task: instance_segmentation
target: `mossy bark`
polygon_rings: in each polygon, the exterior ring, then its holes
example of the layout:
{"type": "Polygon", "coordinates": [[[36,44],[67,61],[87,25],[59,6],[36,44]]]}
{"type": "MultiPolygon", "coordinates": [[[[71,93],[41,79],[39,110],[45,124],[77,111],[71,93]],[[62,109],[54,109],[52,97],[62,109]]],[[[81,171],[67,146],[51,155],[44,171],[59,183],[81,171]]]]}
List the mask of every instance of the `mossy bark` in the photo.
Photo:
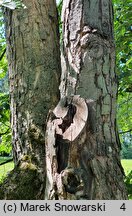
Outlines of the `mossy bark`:
{"type": "Polygon", "coordinates": [[[9,173],[7,177],[0,186],[0,199],[17,200],[29,200],[44,199],[44,195],[43,197],[44,191],[44,187],[43,176],[38,163],[38,167],[35,163],[32,163],[32,161],[31,156],[29,156],[25,155],[21,160],[10,173],[9,173]]]}
{"type": "Polygon", "coordinates": [[[5,12],[6,32],[7,46],[7,53],[9,73],[10,92],[11,104],[11,120],[13,151],[15,165],[16,167],[8,179],[8,183],[3,187],[8,187],[11,183],[15,191],[10,191],[12,195],[4,196],[8,199],[12,198],[13,199],[17,198],[22,199],[35,198],[39,199],[44,198],[45,178],[45,136],[46,120],[49,109],[52,109],[59,102],[59,90],[58,88],[60,80],[60,54],[59,43],[58,24],[56,4],[55,0],[22,0],[26,7],[26,9],[19,9],[13,10],[6,9],[5,12]],[[39,171],[34,171],[30,169],[30,167],[23,171],[18,165],[26,154],[32,158],[32,163],[39,171]],[[31,192],[33,190],[33,196],[26,191],[31,192]],[[25,174],[28,182],[26,184],[25,174]],[[38,196],[38,191],[42,191],[38,196]],[[38,187],[35,190],[34,187],[38,187]],[[19,194],[17,196],[17,190],[19,194]],[[42,186],[42,181],[43,183],[43,189],[42,186]]]}

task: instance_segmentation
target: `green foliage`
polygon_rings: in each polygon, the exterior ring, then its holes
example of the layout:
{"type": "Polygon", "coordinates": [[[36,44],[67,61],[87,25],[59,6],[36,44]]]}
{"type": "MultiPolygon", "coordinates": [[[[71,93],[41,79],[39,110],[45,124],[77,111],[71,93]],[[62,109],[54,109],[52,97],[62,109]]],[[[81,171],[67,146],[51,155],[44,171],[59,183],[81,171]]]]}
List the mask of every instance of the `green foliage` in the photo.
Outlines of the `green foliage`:
{"type": "Polygon", "coordinates": [[[4,93],[0,93],[0,153],[2,154],[3,152],[10,153],[11,149],[11,139],[10,122],[10,111],[9,107],[10,109],[9,102],[9,94],[4,93]]]}
{"type": "Polygon", "coordinates": [[[125,179],[125,183],[127,188],[128,196],[129,199],[132,200],[132,169],[131,172],[127,175],[125,179]]]}
{"type": "Polygon", "coordinates": [[[14,1],[10,0],[0,0],[0,5],[6,7],[7,7],[13,10],[14,9],[24,7],[26,6],[22,3],[22,0],[12,0],[14,1]]]}
{"type": "Polygon", "coordinates": [[[3,79],[5,76],[7,72],[7,60],[5,55],[6,47],[5,40],[4,25],[4,21],[1,9],[0,12],[0,79],[3,79]]]}
{"type": "Polygon", "coordinates": [[[130,173],[132,169],[132,160],[128,159],[130,160],[126,159],[122,159],[121,162],[122,165],[124,169],[125,173],[125,175],[128,175],[129,171],[130,173]]]}
{"type": "MultiPolygon", "coordinates": [[[[129,144],[129,138],[127,142],[124,142],[123,140],[122,145],[121,158],[126,159],[132,159],[132,146],[130,142],[129,144]]],[[[124,140],[125,140],[127,136],[124,136],[124,140]]]]}
{"type": "Polygon", "coordinates": [[[118,108],[117,113],[118,125],[120,137],[120,140],[122,144],[122,150],[121,154],[122,158],[127,159],[132,159],[132,93],[127,92],[123,92],[123,94],[120,93],[118,96],[118,108]]]}
{"type": "Polygon", "coordinates": [[[125,180],[126,187],[128,192],[128,198],[131,199],[132,199],[132,160],[121,160],[122,165],[124,169],[126,175],[125,180]]]}
{"type": "Polygon", "coordinates": [[[118,90],[118,106],[117,115],[118,127],[120,135],[120,139],[122,144],[122,157],[125,158],[132,158],[132,74],[131,70],[132,66],[132,47],[131,36],[132,28],[131,21],[132,1],[130,0],[114,0],[114,20],[116,47],[116,61],[118,80],[119,85],[118,90]]]}
{"type": "Polygon", "coordinates": [[[8,76],[7,65],[7,61],[5,53],[6,49],[5,37],[4,28],[4,21],[1,9],[0,12],[0,154],[5,153],[10,153],[11,149],[11,140],[10,121],[10,111],[9,98],[8,76]]]}
{"type": "Polygon", "coordinates": [[[62,43],[62,27],[61,14],[63,1],[61,0],[60,0],[57,5],[58,15],[59,28],[60,38],[60,46],[62,43]]]}
{"type": "Polygon", "coordinates": [[[117,71],[119,79],[119,91],[122,93],[127,91],[132,93],[132,75],[131,71],[132,65],[132,59],[131,57],[132,53],[132,49],[131,34],[132,30],[131,21],[130,23],[132,12],[131,14],[132,8],[132,1],[130,0],[124,1],[126,0],[115,0],[114,3],[115,25],[115,29],[116,49],[116,55],[117,71]]]}
{"type": "Polygon", "coordinates": [[[128,130],[132,129],[132,94],[127,92],[122,93],[124,94],[119,94],[118,97],[118,120],[119,132],[121,133],[125,131],[130,131],[128,130]]]}

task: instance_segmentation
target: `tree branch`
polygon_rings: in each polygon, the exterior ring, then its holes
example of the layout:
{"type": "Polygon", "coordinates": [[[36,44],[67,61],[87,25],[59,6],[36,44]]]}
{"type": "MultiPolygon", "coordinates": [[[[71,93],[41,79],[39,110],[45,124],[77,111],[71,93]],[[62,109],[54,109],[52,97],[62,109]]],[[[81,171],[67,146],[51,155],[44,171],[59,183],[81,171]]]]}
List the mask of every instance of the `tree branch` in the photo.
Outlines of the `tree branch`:
{"type": "Polygon", "coordinates": [[[0,133],[0,136],[2,136],[8,133],[10,129],[7,129],[7,131],[2,133],[0,133]]]}
{"type": "Polygon", "coordinates": [[[0,57],[0,62],[4,56],[6,52],[6,47],[0,57]]]}
{"type": "Polygon", "coordinates": [[[0,162],[0,166],[12,161],[13,161],[13,158],[11,158],[1,163],[0,162]]]}
{"type": "Polygon", "coordinates": [[[132,129],[129,130],[120,132],[119,133],[119,134],[123,134],[128,133],[132,131],[132,129]]]}

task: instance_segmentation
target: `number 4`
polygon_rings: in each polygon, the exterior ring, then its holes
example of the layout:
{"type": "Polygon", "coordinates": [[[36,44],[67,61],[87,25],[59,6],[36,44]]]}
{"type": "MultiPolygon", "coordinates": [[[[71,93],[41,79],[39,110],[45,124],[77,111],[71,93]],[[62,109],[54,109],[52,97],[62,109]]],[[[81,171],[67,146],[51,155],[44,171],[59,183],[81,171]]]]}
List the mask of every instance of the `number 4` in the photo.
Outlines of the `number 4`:
{"type": "Polygon", "coordinates": [[[125,211],[126,210],[125,203],[123,203],[120,208],[121,210],[125,211]]]}

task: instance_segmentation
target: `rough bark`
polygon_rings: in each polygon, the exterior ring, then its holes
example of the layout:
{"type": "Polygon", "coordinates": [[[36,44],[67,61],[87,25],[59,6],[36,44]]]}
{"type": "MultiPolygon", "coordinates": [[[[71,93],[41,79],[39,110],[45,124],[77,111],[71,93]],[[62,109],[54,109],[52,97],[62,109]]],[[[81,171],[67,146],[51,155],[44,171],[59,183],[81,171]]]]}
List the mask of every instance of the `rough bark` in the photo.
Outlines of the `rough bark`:
{"type": "MultiPolygon", "coordinates": [[[[31,187],[31,190],[35,190],[34,195],[31,199],[35,199],[35,191],[36,193],[36,199],[44,198],[45,178],[45,136],[46,120],[49,109],[52,109],[59,102],[59,91],[58,87],[60,82],[60,55],[59,44],[58,25],[56,5],[55,0],[25,0],[22,2],[26,5],[26,9],[17,9],[13,11],[9,10],[5,10],[7,47],[7,55],[9,67],[10,94],[11,96],[11,122],[13,142],[13,151],[15,163],[22,171],[16,172],[17,178],[21,178],[21,182],[23,181],[22,177],[30,168],[30,164],[34,164],[35,168],[35,173],[38,172],[38,175],[35,174],[38,182],[37,191],[33,188],[33,184],[26,184],[24,179],[25,188],[22,186],[19,199],[26,199],[26,193],[27,187],[31,187]],[[25,161],[25,157],[30,158],[30,162],[25,161]],[[23,166],[25,171],[23,172],[23,166]]],[[[10,190],[6,190],[7,194],[4,197],[14,199],[18,197],[17,190],[17,180],[14,187],[16,191],[16,196],[14,191],[10,190]]],[[[35,181],[32,176],[31,182],[35,181]]]]}
{"type": "Polygon", "coordinates": [[[63,26],[63,41],[62,64],[62,73],[60,89],[61,95],[61,101],[50,115],[47,125],[46,144],[47,172],[46,197],[48,199],[127,199],[126,191],[123,180],[123,170],[120,161],[120,144],[116,127],[116,107],[117,85],[117,80],[115,72],[115,48],[113,34],[113,17],[112,4],[110,0],[104,0],[100,1],[94,0],[68,0],[63,2],[62,16],[63,26]],[[85,119],[83,127],[77,114],[80,105],[74,98],[80,98],[88,109],[80,111],[85,113],[85,119]],[[77,134],[71,134],[75,139],[69,138],[66,134],[73,125],[77,130],[77,134]],[[76,115],[78,120],[75,121],[76,115]]]}

